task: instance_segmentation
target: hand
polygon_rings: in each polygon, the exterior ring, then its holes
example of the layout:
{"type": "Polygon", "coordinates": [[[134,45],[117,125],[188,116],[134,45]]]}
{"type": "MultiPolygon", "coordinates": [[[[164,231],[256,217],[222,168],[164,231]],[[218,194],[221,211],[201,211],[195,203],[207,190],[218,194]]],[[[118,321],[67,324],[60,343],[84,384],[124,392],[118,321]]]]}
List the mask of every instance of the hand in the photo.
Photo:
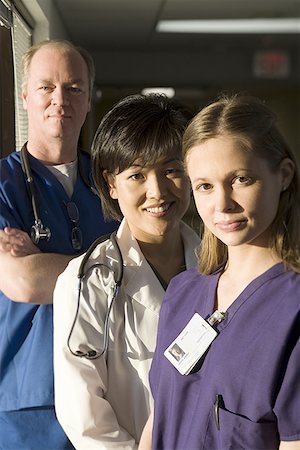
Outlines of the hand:
{"type": "Polygon", "coordinates": [[[13,256],[25,256],[33,254],[41,253],[40,249],[32,243],[30,236],[25,232],[19,229],[6,227],[4,230],[0,230],[0,252],[9,253],[13,256]]]}

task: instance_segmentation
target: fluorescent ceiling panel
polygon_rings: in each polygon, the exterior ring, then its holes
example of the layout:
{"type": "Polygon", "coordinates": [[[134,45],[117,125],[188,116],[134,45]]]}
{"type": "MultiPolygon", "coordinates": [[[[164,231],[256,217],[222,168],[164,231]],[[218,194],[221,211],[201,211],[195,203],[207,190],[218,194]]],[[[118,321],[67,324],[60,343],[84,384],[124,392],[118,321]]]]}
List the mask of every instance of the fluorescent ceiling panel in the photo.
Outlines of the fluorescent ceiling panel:
{"type": "Polygon", "coordinates": [[[158,22],[156,29],[157,32],[180,33],[259,33],[269,34],[274,33],[286,33],[291,34],[300,33],[300,18],[286,18],[284,19],[232,19],[228,20],[223,19],[217,20],[162,20],[158,22]]]}
{"type": "Polygon", "coordinates": [[[142,90],[142,94],[145,95],[153,93],[164,94],[168,97],[170,98],[174,97],[175,93],[175,92],[174,88],[170,87],[148,87],[150,88],[145,88],[142,90]]]}

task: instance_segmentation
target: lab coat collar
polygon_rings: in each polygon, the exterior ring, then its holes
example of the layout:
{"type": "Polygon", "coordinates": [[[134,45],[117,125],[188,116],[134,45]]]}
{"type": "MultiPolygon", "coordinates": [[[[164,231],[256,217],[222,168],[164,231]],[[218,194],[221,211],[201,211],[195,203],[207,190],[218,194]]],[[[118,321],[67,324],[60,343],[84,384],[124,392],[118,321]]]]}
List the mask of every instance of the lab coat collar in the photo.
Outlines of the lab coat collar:
{"type": "MultiPolygon", "coordinates": [[[[123,286],[127,294],[145,307],[158,314],[165,291],[141,251],[137,241],[132,235],[125,219],[124,218],[117,232],[117,239],[123,258],[123,263],[125,268],[124,273],[123,286]]],[[[199,245],[200,239],[193,230],[183,222],[180,223],[180,228],[183,239],[186,265],[187,268],[195,267],[196,263],[195,248],[199,245]]],[[[107,256],[115,260],[115,253],[111,254],[108,248],[107,256]]]]}

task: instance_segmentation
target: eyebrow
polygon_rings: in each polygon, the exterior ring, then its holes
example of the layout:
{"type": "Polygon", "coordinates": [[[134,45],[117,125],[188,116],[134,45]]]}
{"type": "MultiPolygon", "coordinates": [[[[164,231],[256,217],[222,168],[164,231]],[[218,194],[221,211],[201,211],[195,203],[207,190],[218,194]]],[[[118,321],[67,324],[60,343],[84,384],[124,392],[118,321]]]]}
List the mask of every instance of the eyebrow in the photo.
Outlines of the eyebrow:
{"type": "MultiPolygon", "coordinates": [[[[230,171],[227,175],[226,173],[226,177],[230,177],[235,175],[241,172],[243,172],[248,175],[250,175],[254,174],[254,170],[252,169],[239,168],[232,171],[230,171]]],[[[204,177],[198,176],[200,177],[196,177],[193,181],[206,181],[210,179],[209,177],[204,177]]]]}
{"type": "Polygon", "coordinates": [[[198,178],[191,179],[192,184],[193,183],[198,182],[208,182],[206,178],[196,177],[198,178]]]}
{"type": "MultiPolygon", "coordinates": [[[[65,84],[81,84],[85,82],[81,79],[70,79],[70,80],[64,83],[65,84]]],[[[46,79],[39,79],[38,82],[41,83],[52,84],[56,84],[52,81],[54,80],[46,79]]]]}
{"type": "MultiPolygon", "coordinates": [[[[168,164],[174,162],[181,162],[183,161],[179,158],[171,158],[167,160],[162,160],[162,164],[168,164]]],[[[129,168],[135,168],[133,167],[143,168],[147,166],[144,164],[133,163],[129,168]]],[[[154,165],[157,163],[150,163],[146,165],[154,165]]]]}
{"type": "Polygon", "coordinates": [[[178,157],[176,158],[171,158],[163,162],[165,164],[167,164],[173,162],[182,162],[184,161],[180,158],[178,157]]]}

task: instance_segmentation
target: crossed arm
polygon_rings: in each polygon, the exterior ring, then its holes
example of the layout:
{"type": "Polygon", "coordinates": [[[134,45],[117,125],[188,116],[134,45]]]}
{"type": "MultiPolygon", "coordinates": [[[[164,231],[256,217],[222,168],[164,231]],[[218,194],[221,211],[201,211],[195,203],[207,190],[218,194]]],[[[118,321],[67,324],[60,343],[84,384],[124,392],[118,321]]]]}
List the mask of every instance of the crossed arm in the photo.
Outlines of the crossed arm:
{"type": "Polygon", "coordinates": [[[13,228],[6,228],[0,231],[0,264],[1,268],[0,277],[0,290],[9,298],[14,301],[39,304],[44,303],[52,303],[53,292],[58,275],[65,269],[68,263],[74,256],[64,255],[53,253],[42,253],[37,246],[33,244],[28,234],[21,230],[13,228]]]}

